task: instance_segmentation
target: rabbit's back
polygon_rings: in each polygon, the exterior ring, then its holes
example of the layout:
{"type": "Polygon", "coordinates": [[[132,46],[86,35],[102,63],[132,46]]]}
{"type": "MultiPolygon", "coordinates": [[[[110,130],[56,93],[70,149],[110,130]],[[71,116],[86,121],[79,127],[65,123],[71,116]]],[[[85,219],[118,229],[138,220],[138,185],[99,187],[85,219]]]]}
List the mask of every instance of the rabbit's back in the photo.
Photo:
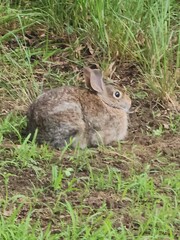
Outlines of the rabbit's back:
{"type": "Polygon", "coordinates": [[[72,87],[62,87],[56,89],[50,90],[40,95],[37,99],[30,107],[27,114],[28,118],[28,131],[33,135],[36,129],[38,129],[37,140],[40,143],[46,142],[50,143],[53,147],[61,147],[65,145],[65,142],[68,142],[70,137],[72,137],[77,134],[78,131],[82,129],[79,128],[84,128],[84,122],[80,119],[83,119],[82,108],[81,110],[81,105],[78,100],[79,96],[81,89],[72,87]]]}

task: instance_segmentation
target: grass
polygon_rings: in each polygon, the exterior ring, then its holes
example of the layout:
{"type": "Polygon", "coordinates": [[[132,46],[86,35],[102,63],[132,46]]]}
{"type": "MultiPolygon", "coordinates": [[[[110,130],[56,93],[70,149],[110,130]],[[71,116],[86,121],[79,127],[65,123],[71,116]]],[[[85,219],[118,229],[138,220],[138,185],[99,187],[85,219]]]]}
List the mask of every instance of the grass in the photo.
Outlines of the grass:
{"type": "MultiPolygon", "coordinates": [[[[103,54],[104,61],[102,61],[101,67],[106,70],[113,59],[120,57],[122,62],[124,58],[138,63],[146,81],[148,86],[159,96],[163,99],[171,100],[169,99],[175,95],[179,78],[177,74],[180,61],[178,51],[179,53],[179,3],[175,0],[170,0],[166,1],[161,0],[155,1],[121,1],[117,0],[111,1],[98,1],[98,4],[93,1],[79,1],[73,4],[69,1],[64,2],[44,0],[30,6],[28,1],[23,4],[19,3],[17,11],[9,4],[1,4],[1,12],[7,12],[8,16],[3,16],[2,22],[5,27],[9,27],[11,31],[5,31],[5,35],[1,37],[0,41],[4,42],[13,37],[19,46],[18,52],[12,51],[4,56],[15,55],[19,58],[21,53],[26,56],[23,66],[23,72],[26,64],[29,74],[33,75],[33,65],[39,63],[36,60],[32,66],[31,58],[42,56],[47,60],[58,52],[63,51],[60,49],[52,49],[52,41],[49,34],[52,34],[57,37],[67,36],[67,44],[72,55],[76,54],[82,48],[82,44],[89,48],[98,58],[103,54]],[[53,29],[55,31],[50,33],[44,29],[45,38],[38,49],[27,46],[25,32],[32,24],[37,28],[42,30],[43,26],[53,29]],[[12,23],[16,21],[17,27],[13,30],[12,23]],[[17,37],[17,32],[22,34],[21,38],[17,37]]],[[[14,61],[11,56],[9,60],[14,62],[19,68],[19,64],[14,61]]],[[[82,65],[77,59],[73,56],[73,60],[82,65]]]]}
{"type": "MultiPolygon", "coordinates": [[[[73,164],[70,171],[71,175],[67,174],[67,166],[63,165],[59,168],[50,162],[45,167],[41,166],[38,171],[46,170],[44,175],[35,175],[39,182],[34,190],[29,182],[29,187],[33,193],[28,196],[22,194],[12,196],[8,192],[12,185],[11,178],[15,177],[10,174],[3,175],[6,192],[5,198],[1,199],[2,214],[1,215],[1,239],[10,239],[11,235],[15,239],[26,239],[27,234],[32,239],[90,239],[140,239],[144,238],[157,239],[176,239],[177,235],[178,217],[178,172],[173,170],[172,164],[166,165],[167,159],[161,159],[161,169],[151,170],[150,165],[144,164],[142,173],[135,172],[128,177],[124,177],[122,171],[113,168],[107,167],[105,163],[101,166],[101,170],[96,168],[93,163],[94,158],[89,159],[89,172],[86,172],[86,177],[81,175],[81,171],[73,164]],[[56,229],[52,231],[50,221],[48,225],[44,219],[42,213],[39,209],[39,202],[44,210],[45,218],[52,219],[56,221],[56,229]],[[38,186],[42,185],[46,186],[38,192],[38,186]],[[43,195],[49,201],[43,202],[43,195]],[[173,171],[174,177],[169,179],[173,171]],[[19,218],[25,210],[26,214],[19,218]],[[42,229],[41,224],[47,226],[42,229]],[[52,171],[49,167],[52,166],[52,171]],[[50,175],[52,179],[50,182],[50,175]],[[47,193],[51,191],[50,195],[47,193]]],[[[22,172],[17,169],[15,174],[17,179],[22,172]]],[[[63,161],[65,161],[70,153],[69,152],[63,161]]],[[[22,177],[27,181],[26,176],[22,177]]],[[[121,159],[117,160],[121,163],[121,159]]]]}
{"type": "Polygon", "coordinates": [[[179,147],[180,116],[178,110],[180,57],[179,52],[180,41],[179,24],[179,5],[177,0],[144,1],[140,0],[127,1],[123,0],[93,1],[59,1],[55,0],[23,1],[1,1],[0,6],[0,188],[0,239],[50,239],[54,240],[65,239],[118,239],[140,239],[163,239],[178,239],[180,234],[179,227],[179,170],[178,165],[180,145],[179,147]],[[135,110],[130,117],[130,134],[128,139],[116,147],[108,146],[100,146],[95,149],[71,149],[70,144],[60,151],[55,150],[46,145],[38,146],[36,142],[36,135],[31,142],[30,137],[25,135],[27,107],[43,90],[63,85],[82,85],[81,68],[86,65],[99,66],[104,72],[105,78],[117,79],[122,81],[130,92],[135,110]]]}

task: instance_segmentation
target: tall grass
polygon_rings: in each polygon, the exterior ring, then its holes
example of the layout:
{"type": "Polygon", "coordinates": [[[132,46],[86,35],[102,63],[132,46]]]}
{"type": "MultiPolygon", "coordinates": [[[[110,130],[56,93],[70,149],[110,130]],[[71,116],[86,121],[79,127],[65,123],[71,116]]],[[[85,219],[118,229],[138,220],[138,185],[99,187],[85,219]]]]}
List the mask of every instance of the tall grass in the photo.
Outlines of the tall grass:
{"type": "MultiPolygon", "coordinates": [[[[16,1],[16,6],[22,13],[26,13],[26,18],[35,19],[36,23],[42,23],[47,26],[47,30],[54,29],[56,35],[63,36],[75,36],[79,40],[79,44],[90,44],[97,53],[105,59],[110,62],[118,57],[123,61],[134,61],[139,64],[148,84],[154,92],[163,98],[166,98],[174,94],[177,85],[178,78],[176,69],[180,67],[179,46],[179,38],[180,34],[179,27],[179,12],[180,8],[177,0],[146,0],[148,1],[140,0],[111,0],[105,1],[101,0],[97,1],[92,0],[88,1],[82,0],[74,1],[43,0],[39,1],[16,1]]],[[[11,8],[15,8],[15,5],[11,5],[11,8]]],[[[15,18],[11,16],[9,21],[15,18]]]]}

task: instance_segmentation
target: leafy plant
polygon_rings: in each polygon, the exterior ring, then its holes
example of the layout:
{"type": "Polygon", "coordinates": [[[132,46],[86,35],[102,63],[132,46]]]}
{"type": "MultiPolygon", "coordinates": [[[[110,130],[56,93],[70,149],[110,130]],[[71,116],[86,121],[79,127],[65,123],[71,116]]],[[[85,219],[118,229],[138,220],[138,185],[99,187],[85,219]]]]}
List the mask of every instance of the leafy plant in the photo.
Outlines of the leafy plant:
{"type": "Polygon", "coordinates": [[[52,184],[53,188],[55,191],[60,190],[62,186],[62,182],[64,175],[62,169],[58,169],[58,166],[57,165],[53,165],[52,168],[52,184]]]}

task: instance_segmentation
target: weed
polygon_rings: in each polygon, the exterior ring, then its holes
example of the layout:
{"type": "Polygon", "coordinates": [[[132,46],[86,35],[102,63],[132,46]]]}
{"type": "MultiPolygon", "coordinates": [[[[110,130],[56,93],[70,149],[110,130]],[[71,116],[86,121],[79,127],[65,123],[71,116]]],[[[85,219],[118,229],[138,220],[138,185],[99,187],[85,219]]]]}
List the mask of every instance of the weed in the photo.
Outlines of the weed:
{"type": "Polygon", "coordinates": [[[0,130],[0,134],[2,141],[4,137],[5,137],[9,134],[13,134],[17,137],[19,142],[21,143],[22,142],[22,138],[21,134],[22,128],[23,130],[26,124],[26,118],[20,115],[15,114],[11,113],[4,118],[5,119],[0,120],[1,121],[0,130]]]}
{"type": "Polygon", "coordinates": [[[6,173],[2,173],[0,174],[4,179],[5,193],[5,199],[3,201],[3,209],[6,208],[7,204],[8,206],[9,194],[8,189],[9,177],[14,175],[9,173],[8,173],[4,172],[6,173]]]}
{"type": "Polygon", "coordinates": [[[121,192],[120,191],[122,187],[121,173],[120,172],[118,169],[114,168],[107,167],[107,169],[96,170],[96,171],[90,167],[89,166],[90,177],[88,185],[89,183],[89,185],[97,190],[113,190],[119,192],[121,192]]]}
{"type": "Polygon", "coordinates": [[[170,129],[173,133],[177,133],[178,134],[179,133],[180,119],[180,114],[175,114],[177,115],[170,114],[169,119],[169,123],[170,129]]]}
{"type": "Polygon", "coordinates": [[[162,136],[162,135],[164,131],[164,129],[162,125],[160,125],[159,128],[153,130],[152,132],[153,136],[162,136]]]}
{"type": "Polygon", "coordinates": [[[38,147],[38,146],[35,141],[36,141],[37,131],[36,132],[33,137],[32,141],[29,141],[30,138],[30,134],[28,135],[20,146],[15,148],[14,155],[16,159],[20,164],[20,166],[25,167],[31,166],[32,167],[37,165],[36,157],[38,159],[47,160],[45,161],[52,159],[53,155],[53,153],[49,148],[47,145],[41,145],[41,147],[38,147]]]}
{"type": "Polygon", "coordinates": [[[70,157],[70,159],[74,164],[75,162],[75,164],[79,171],[81,171],[87,169],[88,169],[89,165],[89,163],[93,157],[93,155],[94,155],[96,151],[92,150],[87,148],[82,150],[83,149],[81,149],[77,146],[75,149],[75,150],[74,154],[70,157]]]}
{"type": "MultiPolygon", "coordinates": [[[[90,216],[87,216],[84,220],[84,222],[81,222],[77,212],[69,202],[67,202],[63,205],[70,216],[71,220],[71,222],[68,226],[64,224],[60,236],[66,239],[96,239],[104,239],[108,237],[108,239],[111,239],[115,237],[116,240],[119,235],[118,231],[113,228],[112,220],[111,220],[113,216],[110,213],[107,217],[105,213],[106,208],[107,207],[103,206],[94,214],[90,216]],[[102,225],[99,223],[103,222],[103,224],[102,225]]],[[[124,232],[121,236],[125,235],[124,232]]]]}
{"type": "Polygon", "coordinates": [[[55,191],[58,190],[60,190],[62,186],[63,174],[62,169],[57,169],[59,168],[55,165],[53,165],[52,168],[52,186],[55,191]]]}
{"type": "MultiPolygon", "coordinates": [[[[32,211],[28,212],[28,213],[26,217],[18,222],[17,221],[19,212],[21,211],[22,206],[20,206],[15,210],[14,210],[9,218],[7,218],[2,215],[1,214],[0,221],[0,238],[3,239],[13,239],[15,240],[22,239],[26,240],[31,239],[33,240],[38,239],[46,239],[43,237],[48,237],[50,234],[50,230],[48,227],[44,233],[43,232],[41,229],[38,221],[32,225],[31,220],[32,211]]],[[[51,238],[50,236],[50,239],[54,239],[56,238],[51,238]]]]}

